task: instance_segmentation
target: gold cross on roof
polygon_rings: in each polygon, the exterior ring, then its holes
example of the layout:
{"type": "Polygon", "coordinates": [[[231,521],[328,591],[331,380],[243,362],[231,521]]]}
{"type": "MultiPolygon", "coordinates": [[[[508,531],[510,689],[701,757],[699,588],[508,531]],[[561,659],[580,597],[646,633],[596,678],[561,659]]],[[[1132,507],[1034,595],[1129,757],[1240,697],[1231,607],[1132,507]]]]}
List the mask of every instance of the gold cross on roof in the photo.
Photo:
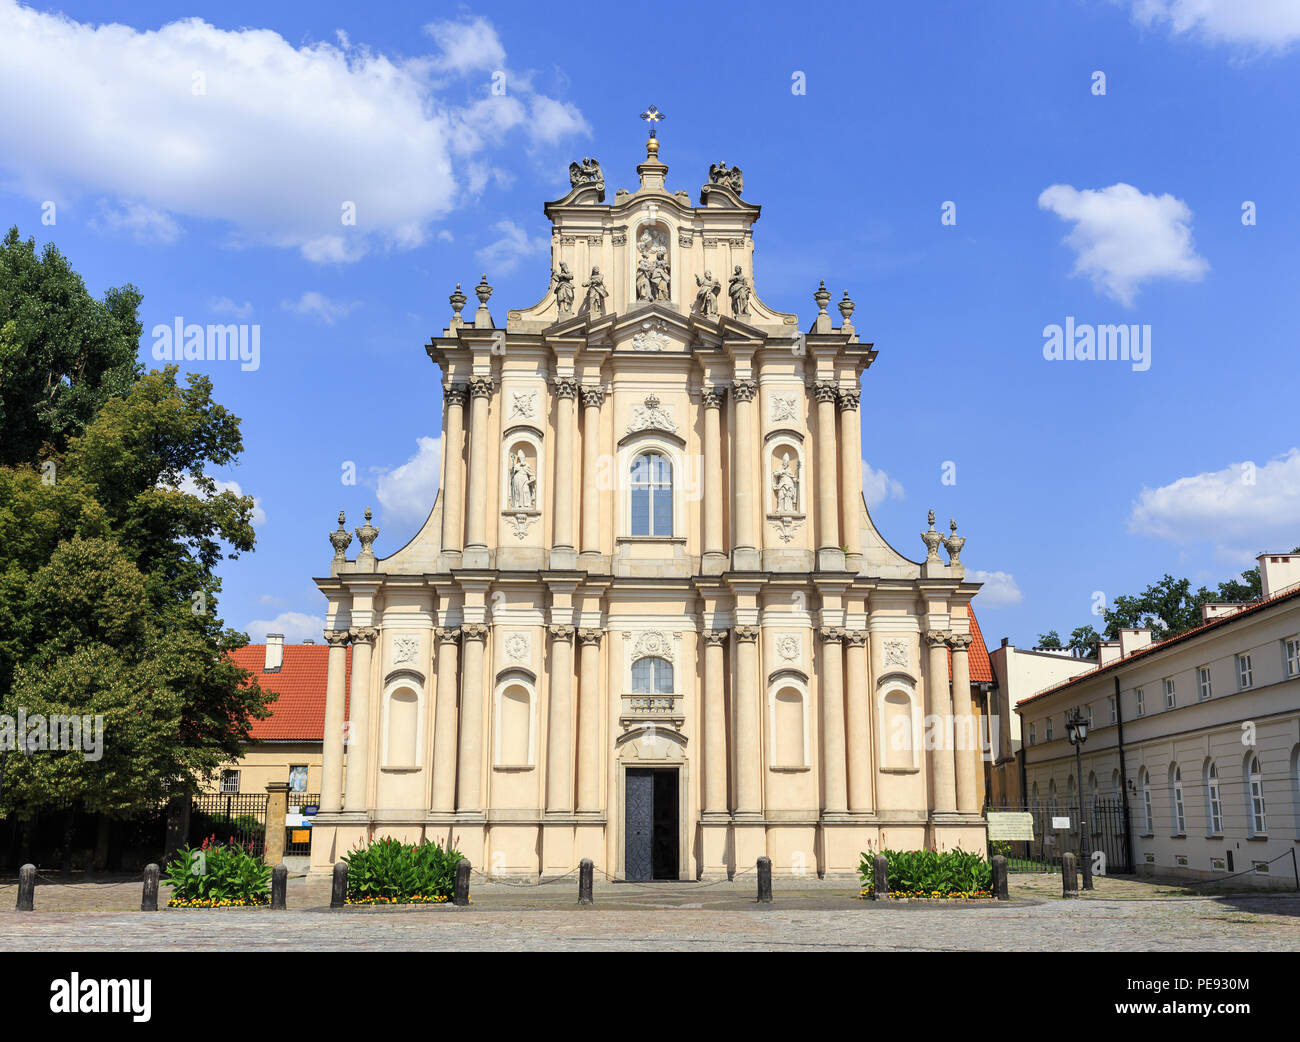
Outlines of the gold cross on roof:
{"type": "Polygon", "coordinates": [[[645,112],[640,115],[640,118],[648,122],[650,126],[650,136],[652,139],[656,137],[656,123],[667,117],[654,105],[650,105],[645,112]]]}

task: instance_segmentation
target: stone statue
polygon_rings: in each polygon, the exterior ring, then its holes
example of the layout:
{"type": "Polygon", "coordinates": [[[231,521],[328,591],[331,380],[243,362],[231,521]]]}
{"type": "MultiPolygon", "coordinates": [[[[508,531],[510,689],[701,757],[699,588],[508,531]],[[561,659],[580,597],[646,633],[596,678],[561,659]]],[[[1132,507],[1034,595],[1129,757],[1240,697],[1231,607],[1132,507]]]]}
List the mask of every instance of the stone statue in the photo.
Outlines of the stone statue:
{"type": "Polygon", "coordinates": [[[721,286],[713,277],[710,271],[706,270],[702,278],[697,274],[696,279],[698,288],[695,300],[695,310],[703,316],[714,316],[718,315],[717,296],[721,290],[721,286]]]}
{"type": "Polygon", "coordinates": [[[773,487],[775,495],[777,513],[792,514],[797,512],[798,494],[798,483],[797,470],[792,466],[789,453],[783,453],[781,465],[773,474],[773,487]]]}
{"type": "Polygon", "coordinates": [[[670,267],[666,259],[665,252],[660,249],[651,268],[650,279],[653,291],[652,300],[668,300],[670,291],[670,267]]]}
{"type": "Polygon", "coordinates": [[[511,466],[510,489],[510,508],[520,510],[534,510],[536,479],[529,465],[522,449],[519,449],[511,466]]]}
{"type": "Polygon", "coordinates": [[[651,273],[654,265],[647,252],[643,251],[638,259],[636,277],[636,300],[641,301],[647,301],[652,299],[651,273]]]}
{"type": "Polygon", "coordinates": [[[569,169],[571,184],[571,188],[575,188],[582,184],[591,183],[603,184],[604,179],[600,164],[592,158],[586,157],[580,162],[572,162],[569,169]]]}
{"type": "Polygon", "coordinates": [[[743,176],[739,167],[728,168],[724,162],[710,165],[709,174],[711,183],[726,186],[738,195],[743,192],[743,176]]]}
{"type": "Polygon", "coordinates": [[[561,262],[558,272],[553,270],[554,291],[559,312],[563,314],[571,312],[574,298],[573,276],[565,262],[561,262]]]}
{"type": "Polygon", "coordinates": [[[749,316],[749,301],[751,290],[748,279],[742,274],[742,269],[740,265],[736,265],[732,276],[729,282],[729,291],[733,312],[736,317],[749,316]]]}
{"type": "Polygon", "coordinates": [[[603,316],[605,312],[605,302],[608,292],[605,286],[598,266],[592,268],[590,279],[582,284],[587,291],[584,306],[588,312],[603,316]]]}

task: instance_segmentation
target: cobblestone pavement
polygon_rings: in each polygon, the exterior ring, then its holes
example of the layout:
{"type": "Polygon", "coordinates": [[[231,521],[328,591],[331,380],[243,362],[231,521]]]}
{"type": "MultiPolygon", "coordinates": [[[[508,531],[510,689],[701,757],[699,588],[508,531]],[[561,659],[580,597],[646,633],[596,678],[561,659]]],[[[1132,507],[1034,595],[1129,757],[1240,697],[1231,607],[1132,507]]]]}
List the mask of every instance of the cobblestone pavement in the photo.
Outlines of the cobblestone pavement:
{"type": "Polygon", "coordinates": [[[1013,876],[1010,903],[874,903],[855,900],[852,880],[775,880],[776,904],[756,905],[752,878],[712,884],[597,884],[595,907],[578,909],[574,879],[540,887],[473,880],[473,906],[328,911],[329,879],[319,877],[290,879],[287,912],[246,909],[139,912],[140,883],[136,880],[38,885],[35,913],[14,912],[14,886],[0,881],[0,950],[427,950],[434,947],[468,950],[1028,950],[1183,951],[1300,950],[1300,895],[1266,894],[1176,897],[1167,886],[1128,879],[1098,879],[1097,890],[1079,900],[1061,900],[1057,876],[1013,876]]]}

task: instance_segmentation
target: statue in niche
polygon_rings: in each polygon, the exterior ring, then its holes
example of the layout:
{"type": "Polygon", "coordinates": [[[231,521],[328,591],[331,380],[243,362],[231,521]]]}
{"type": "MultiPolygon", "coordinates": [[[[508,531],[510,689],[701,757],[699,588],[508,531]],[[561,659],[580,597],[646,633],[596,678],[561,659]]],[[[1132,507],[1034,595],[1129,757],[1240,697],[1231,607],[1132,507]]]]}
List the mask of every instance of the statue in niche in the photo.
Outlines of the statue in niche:
{"type": "Polygon", "coordinates": [[[776,502],[776,513],[793,514],[797,512],[798,496],[798,480],[797,465],[792,465],[789,453],[785,452],[782,457],[781,465],[773,473],[772,483],[776,502]]]}
{"type": "Polygon", "coordinates": [[[638,259],[636,281],[636,300],[667,300],[669,296],[670,280],[669,266],[666,257],[668,243],[666,234],[658,228],[646,228],[637,239],[638,259]]]}
{"type": "Polygon", "coordinates": [[[584,306],[589,313],[601,315],[605,315],[605,302],[608,292],[598,266],[592,268],[589,280],[583,283],[583,288],[587,290],[584,306]]]}
{"type": "Polygon", "coordinates": [[[713,277],[710,271],[706,270],[703,277],[697,275],[696,280],[698,288],[695,300],[695,310],[703,316],[718,316],[717,297],[721,290],[721,285],[713,277]]]}
{"type": "Polygon", "coordinates": [[[732,276],[729,282],[729,291],[733,312],[736,317],[749,316],[749,301],[751,293],[751,289],[748,279],[743,275],[741,265],[736,265],[732,276]]]}
{"type": "Polygon", "coordinates": [[[555,295],[559,312],[563,314],[571,313],[574,297],[573,276],[565,262],[561,262],[558,272],[553,270],[552,274],[555,295]]]}
{"type": "Polygon", "coordinates": [[[664,251],[660,250],[657,254],[651,269],[650,279],[653,291],[652,300],[669,300],[670,284],[670,268],[664,251]]]}
{"type": "Polygon", "coordinates": [[[510,483],[510,508],[518,510],[534,510],[536,479],[522,449],[518,449],[511,466],[510,483]]]}
{"type": "Polygon", "coordinates": [[[641,301],[648,301],[652,299],[652,292],[651,273],[654,265],[647,252],[641,252],[637,262],[636,281],[636,300],[641,301]]]}

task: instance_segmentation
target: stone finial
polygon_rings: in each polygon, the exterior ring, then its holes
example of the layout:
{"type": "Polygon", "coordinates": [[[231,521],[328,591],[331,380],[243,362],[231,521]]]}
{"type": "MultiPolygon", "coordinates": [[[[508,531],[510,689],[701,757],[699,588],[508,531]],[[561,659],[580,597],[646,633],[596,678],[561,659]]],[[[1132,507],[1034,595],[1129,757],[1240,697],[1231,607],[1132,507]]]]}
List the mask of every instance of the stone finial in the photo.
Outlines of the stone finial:
{"type": "Polygon", "coordinates": [[[329,539],[334,548],[334,561],[344,561],[346,551],[352,540],[352,535],[345,529],[345,512],[341,510],[338,516],[338,529],[329,533],[329,539]]]}
{"type": "Polygon", "coordinates": [[[845,325],[851,325],[851,317],[857,305],[850,299],[847,289],[842,299],[837,306],[845,325]]]}
{"type": "Polygon", "coordinates": [[[461,313],[466,303],[467,299],[461,289],[461,285],[458,281],[454,292],[448,298],[453,310],[453,321],[458,322],[462,321],[461,313]]]}
{"type": "Polygon", "coordinates": [[[926,562],[940,562],[938,549],[943,540],[943,536],[935,530],[935,512],[931,509],[928,513],[929,530],[920,534],[927,548],[926,562]]]}
{"type": "Polygon", "coordinates": [[[966,538],[957,536],[957,524],[954,519],[950,518],[950,524],[951,536],[944,538],[943,544],[950,557],[949,564],[954,566],[961,565],[960,556],[966,538]]]}
{"type": "Polygon", "coordinates": [[[474,291],[480,303],[480,307],[486,308],[494,288],[488,283],[486,274],[484,273],[481,278],[481,282],[476,286],[474,291]]]}
{"type": "Polygon", "coordinates": [[[355,529],[356,534],[361,546],[360,556],[373,557],[372,546],[381,531],[371,524],[372,516],[372,509],[367,507],[364,514],[366,523],[363,527],[355,529]]]}
{"type": "Polygon", "coordinates": [[[818,306],[820,315],[827,315],[827,306],[831,299],[831,293],[826,288],[823,280],[821,280],[818,290],[813,294],[814,299],[818,306]]]}

